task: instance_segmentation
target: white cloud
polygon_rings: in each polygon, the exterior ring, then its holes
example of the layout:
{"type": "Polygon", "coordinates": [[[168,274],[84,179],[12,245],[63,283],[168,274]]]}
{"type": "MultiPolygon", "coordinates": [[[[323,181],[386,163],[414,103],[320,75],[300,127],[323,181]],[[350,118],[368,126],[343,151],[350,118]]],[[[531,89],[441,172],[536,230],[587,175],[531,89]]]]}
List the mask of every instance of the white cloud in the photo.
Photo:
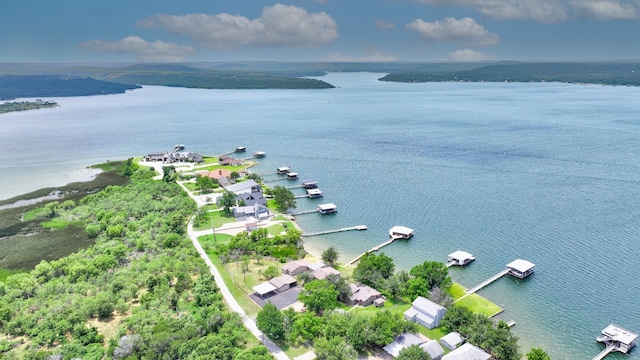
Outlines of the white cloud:
{"type": "Polygon", "coordinates": [[[445,7],[453,7],[472,8],[484,15],[492,18],[505,20],[522,19],[529,19],[546,23],[554,23],[566,20],[568,17],[566,4],[559,0],[414,0],[414,1],[434,6],[445,7]]]}
{"type": "Polygon", "coordinates": [[[337,62],[383,62],[396,61],[397,59],[390,55],[384,53],[378,49],[373,48],[369,48],[364,50],[364,55],[359,57],[356,56],[344,55],[337,53],[333,53],[329,54],[327,60],[337,62]]]}
{"type": "Polygon", "coordinates": [[[449,59],[447,60],[454,61],[467,62],[474,61],[478,61],[497,60],[495,57],[479,52],[469,49],[462,49],[449,53],[449,59]]]}
{"type": "Polygon", "coordinates": [[[395,28],[395,23],[390,22],[383,20],[376,20],[375,23],[376,28],[384,30],[391,30],[395,28]]]}
{"type": "Polygon", "coordinates": [[[338,37],[338,25],[326,12],[310,13],[300,7],[277,4],[264,8],[260,18],[252,20],[242,16],[223,13],[214,15],[204,14],[190,14],[177,16],[160,14],[139,21],[138,25],[144,28],[162,28],[174,33],[188,36],[197,42],[211,49],[227,49],[251,46],[294,47],[312,46],[332,41],[338,37]]]}
{"type": "Polygon", "coordinates": [[[468,18],[457,19],[449,17],[440,21],[430,22],[426,22],[421,19],[418,19],[406,25],[407,28],[418,33],[425,41],[446,42],[452,42],[464,45],[479,46],[491,46],[496,45],[499,41],[499,36],[490,32],[472,18],[468,18]]]}
{"type": "Polygon", "coordinates": [[[570,0],[569,3],[572,9],[578,16],[586,18],[591,18],[604,21],[618,19],[636,19],[640,17],[640,5],[637,1],[633,2],[614,0],[570,0]]]}
{"type": "Polygon", "coordinates": [[[191,46],[180,45],[173,43],[158,41],[151,43],[137,36],[131,36],[115,41],[109,41],[95,40],[82,43],[80,47],[84,49],[98,52],[113,53],[122,53],[135,55],[137,59],[142,61],[165,62],[176,62],[183,61],[195,51],[191,46]]]}

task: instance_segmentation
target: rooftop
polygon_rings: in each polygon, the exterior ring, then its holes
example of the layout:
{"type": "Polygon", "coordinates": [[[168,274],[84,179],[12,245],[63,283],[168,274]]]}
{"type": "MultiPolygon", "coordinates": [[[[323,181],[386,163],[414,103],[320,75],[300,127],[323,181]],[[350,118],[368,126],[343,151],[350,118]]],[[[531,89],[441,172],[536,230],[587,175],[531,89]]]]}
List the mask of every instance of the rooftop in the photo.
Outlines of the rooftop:
{"type": "Polygon", "coordinates": [[[512,262],[506,265],[508,268],[517,270],[518,271],[523,273],[528,271],[532,269],[532,268],[536,265],[526,260],[521,259],[517,259],[512,262]]]}
{"type": "Polygon", "coordinates": [[[473,258],[473,255],[469,253],[464,251],[459,250],[448,255],[450,259],[451,258],[457,260],[463,260],[473,258]]]}
{"type": "Polygon", "coordinates": [[[618,326],[613,324],[609,324],[603,331],[602,329],[602,334],[609,337],[613,340],[625,344],[630,344],[634,342],[637,338],[638,334],[622,328],[618,326]]]}

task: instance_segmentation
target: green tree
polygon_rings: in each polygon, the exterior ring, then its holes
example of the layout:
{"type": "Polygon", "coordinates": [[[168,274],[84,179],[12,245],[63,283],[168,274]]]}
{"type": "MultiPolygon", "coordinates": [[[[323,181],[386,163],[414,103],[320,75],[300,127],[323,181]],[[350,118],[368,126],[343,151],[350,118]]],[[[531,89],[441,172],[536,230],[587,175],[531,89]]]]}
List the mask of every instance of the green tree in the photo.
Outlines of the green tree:
{"type": "Polygon", "coordinates": [[[207,192],[215,188],[218,181],[208,176],[204,176],[198,175],[196,178],[196,188],[205,192],[207,192]]]}
{"type": "Polygon", "coordinates": [[[412,345],[402,349],[399,354],[396,358],[398,360],[430,360],[432,359],[427,352],[422,349],[419,345],[412,345]]]}
{"type": "Polygon", "coordinates": [[[176,175],[175,166],[171,165],[172,166],[163,166],[162,168],[163,172],[163,176],[162,178],[164,182],[173,182],[175,179],[176,175]]]}
{"type": "Polygon", "coordinates": [[[229,191],[225,191],[220,198],[220,204],[223,208],[223,212],[227,215],[231,215],[231,208],[235,206],[236,204],[236,195],[233,193],[229,191]]]}
{"type": "Polygon", "coordinates": [[[323,360],[349,360],[357,358],[357,352],[341,337],[334,337],[328,340],[324,337],[320,337],[314,341],[314,351],[318,359],[323,360]]]}
{"type": "Polygon", "coordinates": [[[44,206],[44,212],[45,216],[52,218],[58,215],[58,211],[60,208],[60,203],[57,201],[53,201],[48,203],[44,206]]]}
{"type": "Polygon", "coordinates": [[[331,266],[333,266],[336,264],[339,257],[339,254],[337,250],[334,246],[330,246],[323,251],[321,255],[322,260],[326,263],[331,266]]]}
{"type": "Polygon", "coordinates": [[[314,280],[304,285],[304,289],[299,293],[298,298],[305,306],[310,311],[316,314],[321,315],[324,311],[333,309],[338,307],[338,299],[339,293],[333,284],[326,280],[314,280]]]}
{"type": "Polygon", "coordinates": [[[256,323],[259,329],[270,338],[274,340],[282,339],[285,335],[285,331],[283,323],[284,318],[282,313],[269,301],[258,314],[256,319],[256,323]]]}
{"type": "Polygon", "coordinates": [[[552,359],[550,357],[543,349],[534,347],[526,354],[527,358],[527,360],[548,360],[552,359]]]}
{"type": "Polygon", "coordinates": [[[393,259],[387,256],[383,253],[376,255],[372,253],[367,253],[360,259],[356,268],[353,274],[354,279],[364,284],[377,288],[383,288],[384,280],[389,278],[393,275],[395,267],[393,259]]]}
{"type": "Polygon", "coordinates": [[[424,263],[415,266],[410,270],[410,274],[412,277],[407,284],[407,294],[409,298],[414,299],[419,296],[429,297],[429,292],[436,287],[439,288],[446,293],[450,287],[452,282],[448,274],[448,269],[444,263],[435,261],[425,261],[424,263]]]}
{"type": "Polygon", "coordinates": [[[290,208],[296,208],[296,203],[295,198],[293,194],[290,190],[283,186],[277,185],[271,191],[277,210],[284,213],[290,208]]]}
{"type": "Polygon", "coordinates": [[[233,180],[237,180],[241,177],[239,173],[236,171],[232,171],[229,177],[233,180]]]}
{"type": "Polygon", "coordinates": [[[273,278],[278,276],[279,273],[276,267],[277,266],[271,265],[264,270],[263,274],[265,278],[269,280],[273,278]]]}

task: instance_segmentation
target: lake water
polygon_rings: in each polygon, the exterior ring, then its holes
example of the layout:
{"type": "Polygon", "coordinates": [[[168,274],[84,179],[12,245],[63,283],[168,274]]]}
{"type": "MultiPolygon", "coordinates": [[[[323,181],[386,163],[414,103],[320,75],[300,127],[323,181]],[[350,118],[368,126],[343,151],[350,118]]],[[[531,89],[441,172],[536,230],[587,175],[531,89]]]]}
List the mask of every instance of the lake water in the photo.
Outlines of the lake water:
{"type": "MultiPolygon", "coordinates": [[[[446,261],[447,254],[459,249],[473,253],[478,260],[466,268],[450,270],[454,280],[470,288],[520,257],[536,264],[536,273],[524,281],[506,276],[479,292],[506,309],[500,318],[517,322],[514,330],[525,353],[532,346],[541,346],[556,359],[590,359],[603,348],[594,339],[609,322],[640,332],[640,279],[638,275],[640,223],[640,88],[561,84],[471,83],[440,83],[412,84],[377,82],[381,74],[361,73],[336,73],[322,78],[338,87],[326,90],[213,90],[149,87],[118,95],[54,99],[61,107],[0,115],[0,195],[2,199],[53,184],[61,184],[86,176],[85,165],[172,149],[174,144],[183,143],[190,150],[211,156],[245,145],[249,153],[262,150],[268,154],[253,171],[269,173],[286,163],[304,179],[315,179],[326,196],[322,200],[298,199],[298,210],[314,209],[319,203],[332,202],[338,206],[338,214],[327,216],[308,214],[297,217],[303,230],[310,232],[364,224],[370,229],[306,238],[308,246],[318,252],[330,244],[338,247],[343,263],[386,239],[389,227],[400,224],[415,229],[415,236],[407,242],[397,242],[382,250],[394,258],[398,268],[407,269],[426,260],[446,261]]],[[[638,348],[627,359],[640,359],[638,348]]],[[[287,181],[269,184],[290,185],[287,181]]]]}

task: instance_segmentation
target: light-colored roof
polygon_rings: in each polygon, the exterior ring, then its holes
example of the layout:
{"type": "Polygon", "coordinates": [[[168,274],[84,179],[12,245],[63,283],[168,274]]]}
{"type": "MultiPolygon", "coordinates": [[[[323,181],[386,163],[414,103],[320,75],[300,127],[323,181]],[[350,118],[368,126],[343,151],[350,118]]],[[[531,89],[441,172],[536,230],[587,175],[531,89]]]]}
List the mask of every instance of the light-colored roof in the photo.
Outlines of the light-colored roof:
{"type": "Polygon", "coordinates": [[[306,190],[307,194],[310,195],[318,194],[322,194],[322,191],[320,189],[314,188],[316,189],[310,189],[306,190]]]}
{"type": "Polygon", "coordinates": [[[431,340],[424,343],[419,346],[423,349],[423,350],[429,354],[432,359],[437,358],[443,355],[444,351],[440,345],[436,340],[431,340]]]}
{"type": "Polygon", "coordinates": [[[448,255],[449,258],[457,260],[463,260],[471,258],[473,258],[473,255],[469,253],[464,251],[458,250],[448,255]]]}
{"type": "Polygon", "coordinates": [[[386,352],[394,357],[397,357],[402,349],[406,347],[410,347],[412,345],[419,345],[425,342],[424,340],[418,336],[414,334],[409,333],[405,333],[398,336],[395,341],[388,345],[383,348],[386,352]]]}
{"type": "Polygon", "coordinates": [[[295,270],[301,267],[309,269],[311,265],[307,262],[303,260],[297,260],[295,261],[291,261],[285,264],[282,268],[283,271],[287,271],[290,272],[295,270]]]}
{"type": "Polygon", "coordinates": [[[460,334],[456,332],[451,332],[441,338],[440,341],[442,343],[451,346],[449,347],[454,347],[460,344],[463,340],[460,334]]]}
{"type": "Polygon", "coordinates": [[[326,203],[328,204],[322,204],[318,205],[318,208],[322,210],[333,209],[337,207],[335,204],[331,203],[326,203]]]}
{"type": "Polygon", "coordinates": [[[380,292],[366,285],[360,284],[349,284],[350,289],[352,293],[350,297],[350,301],[365,301],[374,296],[380,296],[381,294],[380,292]]]}
{"type": "Polygon", "coordinates": [[[536,265],[526,260],[521,259],[517,259],[512,262],[506,265],[507,267],[518,271],[523,273],[531,269],[536,265]]]}
{"type": "Polygon", "coordinates": [[[330,275],[336,275],[340,276],[341,274],[339,271],[331,267],[321,267],[323,268],[318,268],[314,270],[313,275],[315,278],[321,280],[326,278],[330,275]]]}
{"type": "Polygon", "coordinates": [[[410,228],[403,226],[394,226],[390,229],[390,233],[397,233],[409,235],[409,234],[413,233],[414,230],[410,228]]]}
{"type": "Polygon", "coordinates": [[[225,187],[225,190],[236,193],[238,192],[242,192],[252,188],[259,185],[253,180],[252,179],[241,182],[225,187]]]}
{"type": "Polygon", "coordinates": [[[294,283],[297,281],[293,276],[285,274],[271,279],[269,282],[276,287],[279,288],[285,285],[289,285],[294,283]]]}
{"type": "Polygon", "coordinates": [[[638,338],[638,334],[622,328],[618,326],[613,324],[609,324],[602,332],[602,334],[607,336],[611,338],[612,340],[620,342],[624,344],[630,344],[638,338]]]}
{"type": "Polygon", "coordinates": [[[420,296],[418,296],[412,303],[413,307],[426,314],[430,315],[434,317],[437,315],[440,310],[445,310],[445,308],[434,302],[430,300],[420,296]]]}
{"type": "Polygon", "coordinates": [[[276,290],[277,288],[269,282],[264,282],[253,287],[253,290],[257,293],[261,295],[263,295],[276,290]]]}
{"type": "Polygon", "coordinates": [[[491,358],[491,355],[485,352],[481,349],[469,343],[466,343],[461,346],[447,354],[442,357],[442,360],[487,360],[491,358]]]}

